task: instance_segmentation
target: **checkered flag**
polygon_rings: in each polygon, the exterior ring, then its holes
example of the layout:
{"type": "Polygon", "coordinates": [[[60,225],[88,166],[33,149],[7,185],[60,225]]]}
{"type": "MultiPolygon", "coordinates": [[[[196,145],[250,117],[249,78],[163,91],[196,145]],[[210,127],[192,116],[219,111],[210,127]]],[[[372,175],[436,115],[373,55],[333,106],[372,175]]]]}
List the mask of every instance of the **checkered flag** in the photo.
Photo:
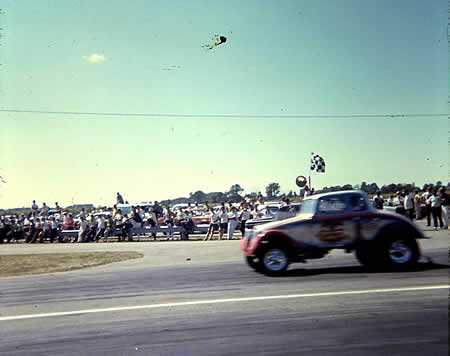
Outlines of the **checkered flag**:
{"type": "Polygon", "coordinates": [[[325,162],[323,158],[317,154],[311,153],[311,168],[310,166],[311,171],[315,171],[318,173],[325,173],[325,162]]]}

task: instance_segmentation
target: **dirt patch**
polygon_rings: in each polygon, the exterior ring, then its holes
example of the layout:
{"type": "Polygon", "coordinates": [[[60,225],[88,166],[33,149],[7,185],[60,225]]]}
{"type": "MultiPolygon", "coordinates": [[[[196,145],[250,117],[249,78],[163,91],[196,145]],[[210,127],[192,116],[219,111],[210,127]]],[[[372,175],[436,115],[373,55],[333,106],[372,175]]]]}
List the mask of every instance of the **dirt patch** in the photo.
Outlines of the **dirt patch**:
{"type": "Polygon", "coordinates": [[[90,267],[144,257],[141,253],[129,251],[121,252],[101,252],[79,253],[34,254],[22,255],[0,255],[0,277],[16,276],[23,275],[49,273],[75,270],[90,267]]]}

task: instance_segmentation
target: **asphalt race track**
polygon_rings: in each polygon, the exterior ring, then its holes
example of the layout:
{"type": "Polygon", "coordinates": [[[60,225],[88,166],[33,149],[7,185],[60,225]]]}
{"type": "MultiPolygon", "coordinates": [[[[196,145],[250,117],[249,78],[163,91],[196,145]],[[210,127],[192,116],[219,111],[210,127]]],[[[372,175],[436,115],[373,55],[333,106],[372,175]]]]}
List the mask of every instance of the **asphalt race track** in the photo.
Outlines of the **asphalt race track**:
{"type": "Polygon", "coordinates": [[[87,250],[117,249],[143,251],[145,259],[73,272],[0,279],[0,355],[257,355],[448,355],[448,231],[429,232],[432,238],[421,243],[425,257],[415,270],[401,273],[369,273],[359,266],[353,255],[336,252],[321,260],[291,266],[286,276],[278,278],[265,277],[250,270],[243,262],[236,241],[91,244],[77,245],[3,245],[0,253],[57,252],[70,249],[87,250]]]}

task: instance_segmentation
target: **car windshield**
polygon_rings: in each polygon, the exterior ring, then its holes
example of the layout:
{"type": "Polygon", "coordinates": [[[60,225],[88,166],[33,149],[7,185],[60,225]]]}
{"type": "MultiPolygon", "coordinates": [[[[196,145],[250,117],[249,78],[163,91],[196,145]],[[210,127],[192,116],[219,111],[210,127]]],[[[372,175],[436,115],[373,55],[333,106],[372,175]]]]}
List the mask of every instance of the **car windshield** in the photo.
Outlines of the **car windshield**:
{"type": "Polygon", "coordinates": [[[314,213],[315,205],[316,200],[310,199],[312,200],[307,200],[303,201],[303,202],[300,209],[300,214],[312,214],[314,213]]]}

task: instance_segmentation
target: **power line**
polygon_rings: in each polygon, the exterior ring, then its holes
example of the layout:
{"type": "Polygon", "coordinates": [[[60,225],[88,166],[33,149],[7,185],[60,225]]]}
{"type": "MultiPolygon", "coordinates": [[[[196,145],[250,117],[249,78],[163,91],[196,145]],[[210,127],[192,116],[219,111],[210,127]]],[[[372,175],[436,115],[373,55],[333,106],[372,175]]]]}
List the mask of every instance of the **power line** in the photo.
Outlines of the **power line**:
{"type": "Polygon", "coordinates": [[[449,117],[449,113],[423,113],[413,114],[409,113],[393,114],[330,114],[306,115],[298,114],[290,115],[260,114],[262,115],[255,114],[251,115],[245,114],[186,114],[164,113],[129,113],[107,112],[86,112],[64,111],[23,110],[7,109],[0,109],[0,112],[9,113],[34,114],[62,115],[71,116],[89,116],[112,117],[129,117],[152,118],[230,118],[243,119],[247,118],[264,119],[281,119],[286,118],[307,119],[320,118],[318,119],[333,118],[401,118],[424,117],[449,117]]]}

